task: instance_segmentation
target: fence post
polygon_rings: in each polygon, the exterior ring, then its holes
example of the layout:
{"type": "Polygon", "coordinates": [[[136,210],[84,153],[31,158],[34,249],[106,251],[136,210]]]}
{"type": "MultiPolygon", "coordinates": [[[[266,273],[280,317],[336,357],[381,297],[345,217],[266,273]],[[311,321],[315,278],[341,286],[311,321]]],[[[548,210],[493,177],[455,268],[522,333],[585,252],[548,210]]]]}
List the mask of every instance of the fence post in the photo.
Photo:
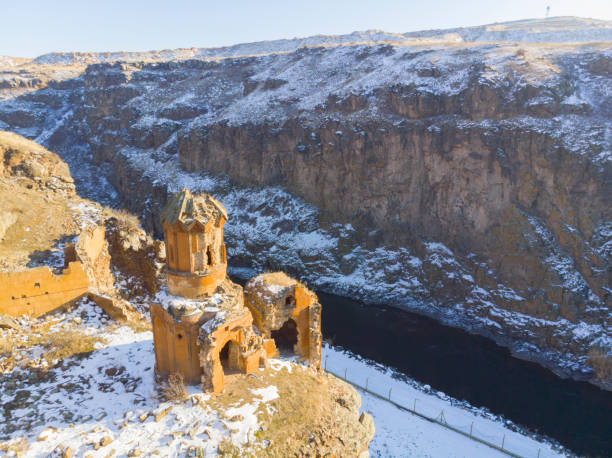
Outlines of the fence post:
{"type": "Polygon", "coordinates": [[[325,357],[324,370],[327,371],[327,360],[329,355],[326,355],[325,357]]]}
{"type": "Polygon", "coordinates": [[[416,412],[416,406],[417,398],[415,398],[414,402],[413,411],[416,412]]]}
{"type": "Polygon", "coordinates": [[[388,399],[391,400],[391,394],[392,388],[389,389],[388,399]]]}
{"type": "Polygon", "coordinates": [[[503,436],[501,448],[504,449],[505,437],[505,433],[503,436]]]}
{"type": "Polygon", "coordinates": [[[541,449],[538,449],[538,453],[537,458],[540,458],[540,455],[541,449]]]}
{"type": "Polygon", "coordinates": [[[470,426],[470,437],[472,437],[473,425],[474,422],[472,422],[470,426]]]}
{"type": "Polygon", "coordinates": [[[344,380],[346,381],[347,379],[347,368],[345,368],[344,380]]]}
{"type": "Polygon", "coordinates": [[[366,384],[365,388],[366,392],[368,389],[368,380],[370,379],[366,378],[366,384]]]}

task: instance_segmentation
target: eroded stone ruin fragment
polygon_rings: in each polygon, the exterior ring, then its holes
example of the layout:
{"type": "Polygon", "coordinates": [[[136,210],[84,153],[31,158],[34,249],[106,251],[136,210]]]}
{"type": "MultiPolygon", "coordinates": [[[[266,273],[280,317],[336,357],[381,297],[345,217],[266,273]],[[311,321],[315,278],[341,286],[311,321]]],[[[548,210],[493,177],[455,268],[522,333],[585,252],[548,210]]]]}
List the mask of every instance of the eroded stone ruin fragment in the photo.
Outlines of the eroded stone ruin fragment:
{"type": "Polygon", "coordinates": [[[310,361],[310,365],[320,366],[321,354],[321,307],[315,294],[301,283],[282,272],[262,274],[250,280],[245,287],[245,302],[252,314],[257,327],[270,344],[275,344],[275,349],[270,348],[268,352],[275,353],[279,350],[286,349],[293,352],[310,361]]]}

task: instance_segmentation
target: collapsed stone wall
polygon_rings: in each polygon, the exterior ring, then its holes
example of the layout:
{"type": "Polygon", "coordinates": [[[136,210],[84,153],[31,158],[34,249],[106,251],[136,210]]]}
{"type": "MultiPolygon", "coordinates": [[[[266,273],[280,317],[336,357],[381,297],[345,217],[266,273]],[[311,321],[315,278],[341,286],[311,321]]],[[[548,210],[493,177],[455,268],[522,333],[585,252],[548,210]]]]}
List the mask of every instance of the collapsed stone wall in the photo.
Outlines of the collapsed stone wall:
{"type": "Polygon", "coordinates": [[[104,227],[100,226],[89,226],[82,231],[74,244],[68,244],[65,248],[65,265],[60,274],[54,274],[50,267],[44,266],[17,272],[11,272],[0,274],[0,313],[15,316],[25,314],[33,317],[37,317],[72,303],[90,292],[109,294],[113,292],[113,279],[110,274],[108,253],[104,227]]]}
{"type": "Polygon", "coordinates": [[[110,295],[115,294],[114,281],[110,271],[110,257],[108,251],[108,244],[105,238],[105,226],[97,225],[85,228],[78,237],[74,247],[76,259],[80,261],[88,275],[90,284],[93,291],[110,295]]]}
{"type": "Polygon", "coordinates": [[[297,340],[293,349],[295,353],[308,360],[311,366],[317,368],[321,367],[321,346],[322,342],[321,327],[321,306],[315,293],[311,291],[298,281],[281,272],[262,274],[251,279],[245,286],[245,304],[252,313],[257,329],[265,339],[271,339],[274,333],[279,331],[291,320],[296,324],[297,340]]]}
{"type": "Polygon", "coordinates": [[[250,373],[256,370],[266,356],[264,349],[262,336],[253,331],[253,318],[248,308],[245,307],[242,287],[227,280],[220,286],[225,293],[224,302],[222,306],[223,311],[213,318],[203,324],[200,329],[199,342],[200,349],[199,356],[199,364],[202,371],[201,381],[203,390],[208,391],[219,392],[223,390],[225,385],[224,378],[225,373],[220,354],[226,344],[229,344],[226,368],[238,370],[243,373],[250,373]]]}
{"type": "Polygon", "coordinates": [[[72,303],[85,295],[91,298],[114,318],[138,318],[137,314],[127,302],[121,299],[123,295],[155,294],[161,281],[160,264],[157,259],[163,255],[163,244],[154,241],[141,230],[138,237],[129,239],[126,235],[117,229],[117,220],[112,218],[107,221],[107,225],[94,225],[86,227],[77,238],[76,242],[65,247],[65,266],[60,274],[54,274],[51,268],[44,266],[17,272],[0,273],[0,314],[18,316],[22,314],[37,317],[72,303]],[[111,266],[117,266],[122,275],[132,279],[134,288],[127,293],[116,288],[116,277],[111,266]]]}
{"type": "Polygon", "coordinates": [[[227,368],[236,370],[242,373],[251,373],[260,367],[262,360],[265,356],[263,350],[263,342],[261,336],[254,333],[252,326],[252,318],[248,310],[244,309],[245,313],[240,317],[231,321],[224,321],[211,332],[201,332],[199,340],[200,346],[200,366],[202,370],[201,382],[204,390],[218,392],[223,391],[225,384],[224,380],[225,372],[220,356],[221,351],[229,343],[227,368]]]}

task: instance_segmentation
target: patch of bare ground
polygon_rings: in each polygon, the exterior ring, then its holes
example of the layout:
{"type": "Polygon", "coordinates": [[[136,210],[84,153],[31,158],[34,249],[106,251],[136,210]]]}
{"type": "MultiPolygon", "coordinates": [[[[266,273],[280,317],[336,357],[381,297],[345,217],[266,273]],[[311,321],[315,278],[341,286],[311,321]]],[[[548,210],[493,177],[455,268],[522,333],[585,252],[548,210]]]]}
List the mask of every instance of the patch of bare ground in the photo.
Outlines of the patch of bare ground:
{"type": "MultiPolygon", "coordinates": [[[[286,367],[279,370],[268,368],[259,370],[252,375],[237,374],[226,376],[226,388],[224,392],[210,399],[207,404],[220,411],[239,404],[253,401],[257,395],[252,390],[273,385],[278,389],[279,398],[260,404],[257,412],[260,429],[254,433],[257,441],[242,448],[239,456],[302,456],[306,457],[335,456],[351,457],[366,456],[368,445],[374,434],[374,426],[369,415],[360,418],[359,409],[361,401],[358,393],[349,385],[329,374],[299,365],[293,365],[290,372],[286,367]]],[[[219,453],[223,456],[238,456],[232,447],[220,448],[219,453]]]]}
{"type": "Polygon", "coordinates": [[[184,381],[182,374],[178,373],[174,373],[169,376],[167,381],[165,381],[162,390],[163,395],[165,399],[171,402],[178,403],[186,401],[188,397],[188,393],[185,386],[184,381]]]}
{"type": "Polygon", "coordinates": [[[152,326],[150,321],[145,318],[147,317],[141,317],[141,319],[131,319],[123,321],[121,323],[131,328],[135,333],[139,333],[148,331],[152,331],[152,326]]]}
{"type": "Polygon", "coordinates": [[[0,179],[0,218],[5,218],[8,222],[4,236],[0,241],[0,251],[2,255],[0,262],[0,271],[24,270],[30,259],[30,253],[42,253],[53,248],[58,240],[65,236],[75,235],[80,232],[74,213],[65,197],[50,193],[42,193],[36,189],[30,189],[15,182],[0,179]]]}
{"type": "Polygon", "coordinates": [[[6,373],[11,371],[16,367],[43,370],[49,369],[63,359],[83,354],[88,354],[95,349],[96,343],[103,342],[103,339],[97,336],[88,335],[76,327],[71,327],[68,323],[57,326],[62,320],[51,318],[34,320],[28,326],[18,330],[9,329],[0,330],[0,373],[6,373]]]}
{"type": "Polygon", "coordinates": [[[70,329],[56,331],[51,333],[46,336],[46,341],[42,344],[46,349],[45,358],[50,361],[61,360],[73,356],[81,354],[86,354],[92,352],[95,348],[95,344],[101,341],[101,338],[85,334],[81,331],[70,329]]]}

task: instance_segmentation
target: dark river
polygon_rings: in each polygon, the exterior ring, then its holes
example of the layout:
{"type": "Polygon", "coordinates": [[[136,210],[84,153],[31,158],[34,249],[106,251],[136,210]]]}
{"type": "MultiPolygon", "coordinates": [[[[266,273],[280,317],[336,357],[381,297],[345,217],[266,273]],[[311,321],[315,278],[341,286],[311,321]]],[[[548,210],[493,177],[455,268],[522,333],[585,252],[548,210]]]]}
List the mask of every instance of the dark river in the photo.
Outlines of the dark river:
{"type": "Polygon", "coordinates": [[[323,311],[322,324],[324,337],[332,339],[334,345],[339,345],[357,354],[380,363],[458,399],[467,401],[472,405],[486,408],[534,431],[552,437],[574,452],[583,455],[612,457],[612,394],[587,383],[561,379],[550,371],[536,364],[514,358],[506,348],[497,345],[492,340],[443,325],[432,319],[398,309],[365,305],[353,300],[318,292],[323,311]]]}

